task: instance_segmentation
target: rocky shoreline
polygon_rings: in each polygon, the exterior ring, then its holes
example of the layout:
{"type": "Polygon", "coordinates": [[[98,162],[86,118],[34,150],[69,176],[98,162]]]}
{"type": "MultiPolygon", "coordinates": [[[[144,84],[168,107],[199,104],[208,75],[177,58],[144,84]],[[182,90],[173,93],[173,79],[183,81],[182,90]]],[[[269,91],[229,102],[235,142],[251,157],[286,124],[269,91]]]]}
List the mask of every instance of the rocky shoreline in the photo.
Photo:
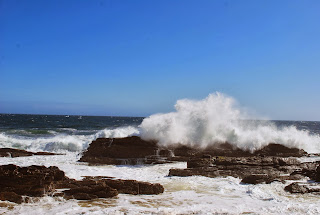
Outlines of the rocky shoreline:
{"type": "Polygon", "coordinates": [[[30,197],[41,197],[46,195],[57,196],[61,196],[67,199],[89,200],[99,198],[109,198],[114,197],[121,193],[136,195],[156,195],[164,192],[163,186],[157,183],[153,184],[147,182],[143,182],[132,180],[123,180],[102,176],[90,177],[86,177],[82,180],[76,180],[66,177],[64,172],[57,167],[53,166],[49,167],[35,165],[26,167],[20,167],[12,164],[0,166],[0,200],[5,200],[17,203],[29,202],[30,197]]]}
{"type": "MultiPolygon", "coordinates": [[[[183,161],[188,163],[186,169],[169,169],[168,177],[186,177],[196,175],[210,177],[225,177],[230,176],[242,179],[241,184],[254,184],[293,181],[283,189],[292,193],[309,193],[320,194],[320,171],[320,161],[314,162],[302,162],[297,159],[308,155],[304,150],[286,147],[278,144],[272,143],[265,147],[252,153],[234,147],[227,143],[217,144],[213,147],[204,149],[195,149],[180,145],[173,148],[162,148],[158,146],[156,141],[146,141],[135,136],[123,138],[99,138],[91,143],[87,150],[83,152],[79,162],[86,162],[90,165],[154,165],[183,161]],[[306,182],[301,182],[302,179],[310,179],[306,182]]],[[[115,197],[120,193],[136,195],[154,195],[164,193],[163,185],[131,180],[121,180],[106,176],[98,176],[94,177],[86,176],[81,180],[76,180],[66,177],[64,172],[57,167],[34,166],[22,167],[10,164],[0,166],[0,200],[5,200],[17,203],[28,202],[31,197],[40,197],[45,195],[60,196],[69,199],[87,200],[99,198],[108,198],[115,197]]],[[[52,153],[41,152],[35,153],[15,149],[3,148],[0,152],[0,156],[12,157],[40,155],[57,155],[52,153]]]]}

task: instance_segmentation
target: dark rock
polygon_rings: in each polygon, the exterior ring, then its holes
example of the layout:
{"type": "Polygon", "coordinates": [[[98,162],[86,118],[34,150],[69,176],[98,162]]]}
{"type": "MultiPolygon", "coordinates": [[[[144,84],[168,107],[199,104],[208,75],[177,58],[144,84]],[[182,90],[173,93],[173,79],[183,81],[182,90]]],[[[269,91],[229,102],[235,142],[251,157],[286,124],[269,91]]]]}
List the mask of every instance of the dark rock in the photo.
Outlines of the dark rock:
{"type": "MultiPolygon", "coordinates": [[[[272,156],[281,157],[287,157],[291,156],[296,157],[300,157],[306,155],[305,151],[295,148],[289,148],[279,144],[271,144],[253,153],[242,150],[228,143],[217,143],[204,149],[197,149],[181,145],[178,144],[171,148],[161,148],[158,146],[156,141],[146,141],[136,136],[120,138],[99,138],[91,143],[88,148],[83,154],[79,161],[91,164],[133,165],[140,164],[158,164],[167,163],[175,161],[187,161],[196,158],[201,158],[221,156],[226,157],[258,157],[264,156],[268,157],[272,156]]],[[[290,165],[291,160],[279,159],[277,165],[283,166],[286,165],[290,165]]],[[[190,164],[192,167],[192,160],[190,164]]]]}
{"type": "MultiPolygon", "coordinates": [[[[88,162],[92,164],[112,164],[119,165],[124,164],[132,158],[132,163],[137,164],[137,162],[134,163],[133,161],[137,161],[139,159],[146,159],[144,158],[151,155],[155,155],[158,149],[155,142],[151,142],[145,141],[138,137],[134,136],[133,137],[119,138],[99,138],[91,143],[88,148],[83,154],[83,155],[79,161],[84,162],[88,162]]],[[[131,165],[131,163],[126,163],[131,165]]]]}
{"type": "Polygon", "coordinates": [[[303,178],[311,175],[315,175],[316,163],[300,163],[296,158],[288,157],[290,158],[282,157],[257,156],[243,157],[232,157],[218,156],[215,158],[194,158],[189,160],[187,164],[188,169],[171,169],[169,172],[169,176],[181,176],[183,177],[196,175],[210,177],[225,177],[229,176],[241,178],[243,183],[257,184],[260,183],[270,183],[274,181],[295,180],[303,178]]]}
{"type": "Polygon", "coordinates": [[[256,151],[254,154],[257,155],[273,156],[284,157],[299,157],[306,156],[307,154],[304,150],[295,148],[290,148],[280,144],[270,143],[270,144],[261,149],[256,151]]]}
{"type": "Polygon", "coordinates": [[[110,187],[104,183],[91,180],[92,181],[76,181],[75,180],[76,186],[65,191],[64,192],[66,198],[74,198],[80,200],[88,200],[98,198],[110,198],[118,195],[118,191],[110,187]]]}
{"type": "Polygon", "coordinates": [[[21,167],[12,164],[0,166],[0,200],[6,200],[18,203],[21,203],[23,200],[22,196],[35,197],[41,197],[44,195],[62,196],[68,199],[73,198],[81,200],[86,200],[98,198],[110,198],[118,195],[118,192],[137,195],[140,194],[158,194],[164,192],[163,186],[159,184],[154,184],[132,180],[116,180],[109,177],[87,177],[83,180],[79,181],[66,177],[63,171],[56,167],[33,166],[25,167],[21,167]],[[69,188],[59,193],[58,194],[56,189],[62,189],[69,188]]]}
{"type": "Polygon", "coordinates": [[[204,167],[208,167],[213,165],[213,161],[210,156],[209,158],[191,158],[187,163],[187,168],[193,168],[204,167]]]}
{"type": "Polygon", "coordinates": [[[46,152],[31,152],[23,150],[18,149],[6,148],[0,148],[0,157],[20,157],[25,156],[42,155],[58,155],[58,154],[46,152]]]}
{"type": "Polygon", "coordinates": [[[18,204],[22,203],[22,196],[17,194],[14,192],[0,192],[0,200],[4,201],[8,201],[18,203],[18,204]]]}
{"type": "Polygon", "coordinates": [[[317,182],[320,182],[320,165],[319,165],[316,170],[315,177],[314,177],[317,182]]]}
{"type": "Polygon", "coordinates": [[[309,191],[307,186],[299,184],[300,183],[295,182],[293,183],[292,183],[284,188],[284,190],[285,190],[291,193],[308,193],[309,191]]]}
{"type": "Polygon", "coordinates": [[[111,180],[109,179],[104,181],[107,185],[115,189],[120,193],[130,194],[137,195],[143,194],[148,195],[152,195],[159,194],[164,192],[164,190],[163,186],[157,183],[156,184],[152,184],[147,182],[141,182],[133,180],[111,180]]]}
{"type": "Polygon", "coordinates": [[[66,178],[63,171],[60,170],[56,167],[34,166],[25,167],[21,167],[10,164],[8,165],[0,166],[0,190],[3,192],[13,192],[19,195],[36,196],[41,196],[45,193],[49,193],[53,191],[54,187],[52,186],[55,181],[63,180],[66,178]]]}
{"type": "Polygon", "coordinates": [[[108,177],[100,176],[88,176],[83,179],[84,180],[79,181],[73,180],[68,181],[67,184],[64,184],[60,185],[60,188],[65,187],[77,188],[80,187],[90,187],[93,185],[106,186],[116,190],[120,193],[138,195],[154,195],[159,194],[164,192],[164,190],[163,186],[157,183],[153,184],[148,182],[144,182],[133,180],[128,180],[116,179],[108,177]]]}
{"type": "Polygon", "coordinates": [[[250,175],[243,178],[241,182],[243,183],[250,184],[259,184],[264,183],[268,184],[274,181],[276,177],[273,177],[266,174],[260,174],[258,175],[250,175]]]}

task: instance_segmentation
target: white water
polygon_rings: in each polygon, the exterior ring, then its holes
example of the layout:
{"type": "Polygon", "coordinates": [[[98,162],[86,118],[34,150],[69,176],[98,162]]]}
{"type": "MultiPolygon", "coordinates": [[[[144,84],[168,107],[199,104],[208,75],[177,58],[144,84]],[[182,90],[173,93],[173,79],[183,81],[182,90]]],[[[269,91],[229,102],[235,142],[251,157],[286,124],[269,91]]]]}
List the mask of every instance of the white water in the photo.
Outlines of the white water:
{"type": "MultiPolygon", "coordinates": [[[[237,108],[233,99],[219,93],[209,95],[206,99],[198,101],[192,100],[178,100],[176,106],[176,111],[171,113],[153,115],[145,119],[138,128],[130,126],[112,129],[105,129],[89,135],[75,134],[57,133],[51,132],[52,135],[37,137],[20,136],[0,133],[0,147],[10,147],[27,149],[33,151],[45,151],[64,152],[66,155],[48,156],[38,156],[11,158],[7,157],[0,158],[0,165],[11,164],[22,166],[36,165],[57,166],[71,178],[80,179],[84,176],[109,176],[124,179],[132,179],[162,184],[165,188],[165,193],[158,195],[145,195],[137,196],[121,194],[117,198],[88,201],[66,200],[62,198],[47,197],[36,199],[31,203],[18,205],[13,203],[0,201],[0,214],[107,214],[248,214],[320,214],[320,197],[312,194],[298,195],[289,194],[283,190],[286,184],[277,183],[257,185],[243,185],[239,183],[240,179],[231,177],[223,178],[209,178],[197,176],[189,177],[167,177],[170,168],[185,168],[187,163],[180,163],[149,166],[114,166],[110,165],[98,166],[90,166],[85,163],[78,163],[79,152],[87,148],[91,141],[99,137],[124,137],[134,135],[139,135],[146,139],[157,139],[164,146],[178,143],[198,147],[204,147],[217,142],[228,142],[244,149],[255,150],[271,142],[302,148],[310,152],[319,152],[320,137],[298,130],[294,127],[285,127],[279,130],[272,122],[256,123],[240,120],[250,117],[237,108]]],[[[65,129],[72,133],[73,130],[65,129]]]]}
{"type": "Polygon", "coordinates": [[[0,165],[9,164],[15,164],[21,166],[38,165],[53,166],[57,166],[66,173],[68,177],[79,179],[83,176],[111,176],[123,179],[132,179],[151,182],[152,183],[161,183],[165,188],[165,193],[158,195],[142,195],[138,196],[122,194],[115,198],[109,199],[101,199],[89,201],[65,200],[61,198],[46,197],[38,199],[34,199],[34,203],[23,204],[19,205],[12,203],[7,203],[0,207],[0,214],[73,214],[171,214],[241,214],[245,213],[260,214],[320,214],[320,200],[319,196],[310,194],[302,195],[295,195],[287,193],[283,189],[286,184],[277,183],[257,185],[243,185],[239,183],[240,179],[231,177],[223,178],[210,178],[197,176],[189,177],[167,177],[170,168],[185,168],[187,163],[180,163],[150,166],[122,166],[118,167],[110,165],[100,166],[89,166],[85,163],[80,163],[76,162],[79,158],[78,153],[69,152],[68,154],[60,156],[40,156],[9,158],[0,158],[0,165]],[[13,208],[9,209],[10,204],[13,208]]]}
{"type": "Polygon", "coordinates": [[[144,120],[140,126],[142,138],[148,140],[152,139],[159,140],[159,144],[166,146],[175,145],[177,143],[193,147],[202,148],[221,142],[228,142],[239,148],[252,151],[259,149],[271,143],[278,143],[290,147],[296,147],[305,150],[310,153],[320,153],[320,136],[312,135],[307,131],[302,131],[293,126],[280,129],[270,122],[256,122],[245,120],[251,117],[237,107],[234,99],[220,93],[215,93],[202,100],[190,100],[188,99],[178,100],[175,106],[176,111],[169,113],[152,115],[144,120]]]}
{"type": "Polygon", "coordinates": [[[6,147],[13,148],[26,149],[32,151],[50,151],[54,152],[77,151],[81,151],[86,149],[92,141],[100,137],[112,138],[119,137],[124,137],[134,135],[138,135],[138,130],[136,127],[129,126],[112,129],[106,129],[99,131],[94,134],[90,135],[75,135],[65,134],[58,134],[54,136],[45,137],[41,137],[33,138],[35,137],[18,136],[8,135],[0,132],[0,147],[6,147]]]}
{"type": "Polygon", "coordinates": [[[139,128],[131,126],[109,129],[105,129],[89,135],[78,134],[76,129],[65,129],[70,133],[58,133],[53,131],[49,131],[50,136],[37,137],[0,133],[0,147],[7,147],[20,148],[35,151],[51,151],[55,152],[72,151],[80,151],[85,150],[92,141],[99,137],[123,137],[137,135],[147,140],[158,140],[160,145],[165,146],[171,146],[177,143],[198,148],[202,148],[222,142],[229,142],[235,146],[245,150],[254,151],[263,147],[271,143],[278,143],[290,147],[296,147],[305,150],[310,153],[320,153],[320,139],[319,135],[312,135],[306,130],[299,130],[293,126],[279,128],[273,123],[269,121],[258,121],[242,120],[250,118],[250,116],[237,107],[234,99],[220,93],[215,93],[202,100],[190,100],[188,99],[178,100],[175,106],[176,111],[169,113],[152,115],[144,119],[139,128]]]}

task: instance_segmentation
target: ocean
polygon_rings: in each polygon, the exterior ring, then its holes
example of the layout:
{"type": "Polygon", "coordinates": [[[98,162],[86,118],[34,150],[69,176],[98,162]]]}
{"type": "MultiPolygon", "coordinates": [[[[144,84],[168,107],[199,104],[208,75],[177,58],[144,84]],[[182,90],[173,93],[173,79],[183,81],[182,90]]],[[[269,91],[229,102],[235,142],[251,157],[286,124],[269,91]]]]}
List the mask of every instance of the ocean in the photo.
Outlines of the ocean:
{"type": "MultiPolygon", "coordinates": [[[[171,164],[128,166],[124,165],[120,166],[109,165],[91,166],[85,163],[77,162],[81,156],[81,152],[87,148],[91,141],[99,137],[124,137],[132,135],[148,136],[145,130],[149,120],[154,120],[152,116],[145,119],[141,117],[124,117],[57,115],[34,115],[0,114],[0,147],[8,147],[36,151],[46,151],[62,153],[64,155],[20,157],[15,158],[5,157],[0,157],[0,165],[11,164],[22,166],[37,165],[56,166],[65,172],[67,177],[80,179],[84,176],[109,176],[121,179],[131,179],[163,184],[165,192],[159,195],[143,195],[137,196],[122,194],[115,198],[90,201],[66,200],[60,197],[47,196],[42,198],[35,198],[32,203],[17,204],[0,201],[0,214],[7,214],[320,214],[320,197],[313,194],[290,194],[282,189],[288,184],[276,182],[270,184],[246,185],[240,183],[241,179],[232,177],[222,178],[209,178],[200,176],[184,177],[167,177],[170,168],[186,168],[186,162],[180,162],[171,164]]],[[[298,121],[272,121],[272,129],[277,129],[279,133],[295,128],[298,133],[303,132],[298,136],[293,133],[291,138],[302,136],[306,134],[315,141],[319,140],[320,132],[320,122],[298,121]]],[[[306,157],[300,159],[307,160],[319,160],[318,156],[310,158],[306,157]]],[[[266,125],[265,121],[252,121],[255,125],[260,124],[266,125]]],[[[313,144],[319,145],[320,141],[313,144]]],[[[293,144],[297,141],[292,139],[293,144]]]]}

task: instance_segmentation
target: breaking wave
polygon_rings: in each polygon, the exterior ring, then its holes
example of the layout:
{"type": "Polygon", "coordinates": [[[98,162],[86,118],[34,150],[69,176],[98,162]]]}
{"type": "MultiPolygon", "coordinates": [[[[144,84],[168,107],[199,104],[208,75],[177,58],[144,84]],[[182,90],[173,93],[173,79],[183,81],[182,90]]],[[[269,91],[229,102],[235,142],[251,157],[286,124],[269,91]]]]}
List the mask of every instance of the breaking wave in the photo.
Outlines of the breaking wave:
{"type": "Polygon", "coordinates": [[[239,108],[238,108],[234,99],[221,93],[217,93],[211,94],[203,100],[194,100],[186,99],[178,100],[175,106],[176,111],[169,113],[152,115],[144,119],[140,126],[142,138],[148,140],[158,140],[160,145],[165,146],[173,146],[176,144],[181,144],[192,147],[203,148],[219,143],[227,142],[237,147],[245,150],[254,151],[263,147],[271,143],[278,143],[290,147],[295,147],[303,149],[310,153],[316,153],[320,152],[320,139],[319,135],[313,135],[306,131],[299,130],[293,126],[278,128],[273,122],[267,121],[263,121],[243,120],[251,117],[239,108]]]}
{"type": "Polygon", "coordinates": [[[32,137],[2,133],[0,133],[0,146],[1,148],[5,147],[23,149],[33,151],[48,151],[53,152],[76,151],[81,151],[86,149],[92,141],[100,137],[112,138],[119,137],[124,137],[133,135],[138,133],[138,128],[131,126],[123,127],[109,129],[104,129],[97,132],[89,135],[73,134],[60,133],[53,136],[32,137]]]}

